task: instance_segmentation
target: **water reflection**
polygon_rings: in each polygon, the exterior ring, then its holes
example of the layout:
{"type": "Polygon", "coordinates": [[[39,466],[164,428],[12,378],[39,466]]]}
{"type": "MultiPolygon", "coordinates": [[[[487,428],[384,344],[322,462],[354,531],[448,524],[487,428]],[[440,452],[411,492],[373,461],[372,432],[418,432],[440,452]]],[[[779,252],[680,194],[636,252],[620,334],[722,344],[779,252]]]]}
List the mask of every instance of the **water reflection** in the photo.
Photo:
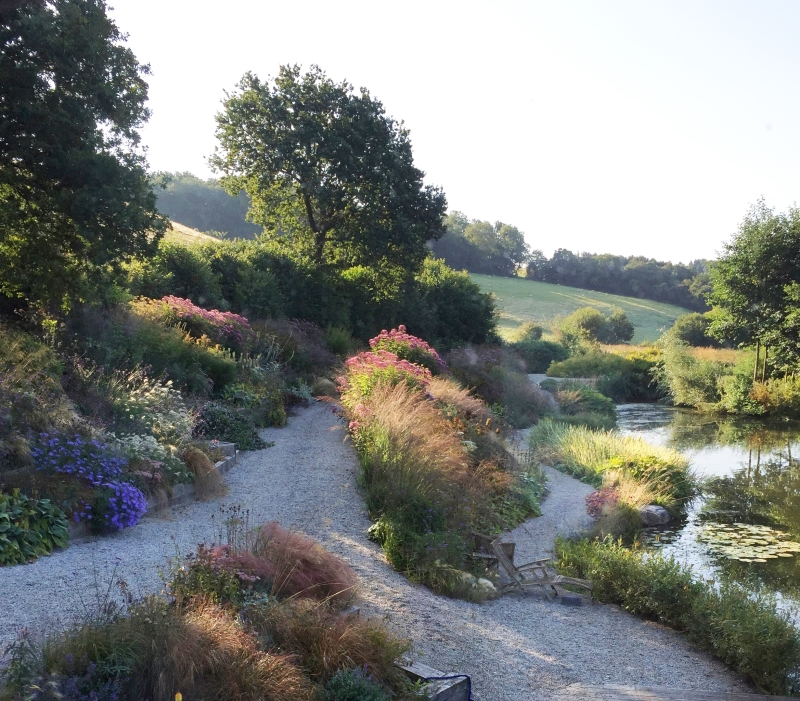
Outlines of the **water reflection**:
{"type": "Polygon", "coordinates": [[[651,442],[681,450],[690,458],[695,473],[703,482],[703,494],[688,509],[686,522],[661,531],[651,531],[645,535],[652,547],[661,549],[685,564],[692,565],[700,575],[708,579],[730,578],[756,588],[764,588],[776,594],[782,605],[794,608],[800,603],[800,557],[767,559],[767,562],[744,562],[714,554],[702,540],[705,523],[758,524],[776,529],[795,541],[800,540],[800,424],[793,422],[770,423],[763,421],[713,417],[686,410],[651,405],[633,404],[618,406],[618,422],[621,433],[637,435],[651,442]]]}

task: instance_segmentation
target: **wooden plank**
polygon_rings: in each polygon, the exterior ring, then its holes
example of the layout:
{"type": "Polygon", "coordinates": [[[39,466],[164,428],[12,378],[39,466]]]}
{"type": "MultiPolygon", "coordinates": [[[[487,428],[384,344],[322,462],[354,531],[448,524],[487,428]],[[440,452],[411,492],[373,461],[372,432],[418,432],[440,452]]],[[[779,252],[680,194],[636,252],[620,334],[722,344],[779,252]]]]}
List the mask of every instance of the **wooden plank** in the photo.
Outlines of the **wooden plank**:
{"type": "Polygon", "coordinates": [[[767,696],[747,693],[710,691],[695,689],[680,689],[665,687],[635,687],[614,685],[596,686],[577,684],[572,684],[554,695],[554,701],[757,701],[761,699],[769,699],[773,701],[789,701],[790,697],[767,696]]]}

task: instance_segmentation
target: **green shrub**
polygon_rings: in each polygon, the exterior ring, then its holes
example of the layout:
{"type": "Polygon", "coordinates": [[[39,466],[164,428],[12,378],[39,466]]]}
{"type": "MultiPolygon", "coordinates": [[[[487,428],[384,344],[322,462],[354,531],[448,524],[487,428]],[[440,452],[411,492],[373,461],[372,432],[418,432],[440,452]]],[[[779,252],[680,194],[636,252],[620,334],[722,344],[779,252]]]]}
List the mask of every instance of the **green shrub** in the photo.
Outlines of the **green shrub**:
{"type": "Polygon", "coordinates": [[[662,357],[654,372],[661,386],[665,388],[674,404],[683,406],[704,407],[708,408],[719,403],[722,398],[721,385],[724,377],[733,374],[731,366],[721,362],[694,357],[687,344],[674,338],[666,338],[661,341],[662,357]]]}
{"type": "Polygon", "coordinates": [[[26,563],[42,555],[48,554],[56,547],[66,547],[68,539],[67,522],[65,514],[46,499],[33,499],[17,492],[10,494],[0,494],[0,566],[26,563]]]}
{"type": "Polygon", "coordinates": [[[800,658],[800,635],[786,615],[778,612],[773,599],[752,594],[737,585],[723,585],[718,588],[694,579],[691,569],[659,554],[630,550],[610,540],[600,541],[584,541],[575,542],[558,541],[557,546],[557,567],[562,573],[593,581],[592,594],[598,601],[617,604],[636,615],[665,624],[685,633],[693,643],[714,654],[735,670],[751,679],[761,691],[773,694],[796,693],[800,658]]]}
{"type": "Polygon", "coordinates": [[[582,354],[577,354],[561,362],[554,362],[547,370],[548,376],[574,378],[598,378],[596,387],[599,392],[617,402],[638,401],[653,401],[659,397],[659,389],[653,378],[656,361],[655,355],[647,352],[632,352],[625,357],[617,354],[598,351],[593,351],[582,354]]]}
{"type": "Polygon", "coordinates": [[[511,348],[524,359],[528,373],[546,373],[551,364],[566,360],[569,356],[569,351],[564,345],[550,341],[534,339],[524,339],[510,344],[511,348]]]}
{"type": "Polygon", "coordinates": [[[708,334],[708,330],[711,323],[711,319],[707,314],[695,313],[690,313],[678,317],[671,328],[666,332],[669,336],[690,346],[697,347],[719,347],[719,342],[708,334]]]}
{"type": "Polygon", "coordinates": [[[548,390],[553,393],[559,406],[560,412],[557,420],[574,425],[585,425],[591,428],[597,428],[610,429],[616,427],[616,407],[613,401],[585,383],[569,381],[557,383],[547,380],[548,384],[548,390]]]}
{"type": "Polygon", "coordinates": [[[634,328],[623,310],[619,309],[614,310],[611,315],[607,316],[594,307],[585,307],[577,310],[565,318],[561,324],[560,331],[565,344],[571,347],[576,347],[584,343],[596,343],[615,344],[628,342],[633,338],[634,328]]]}
{"type": "Polygon", "coordinates": [[[324,701],[389,701],[389,697],[379,684],[372,680],[362,668],[341,670],[329,680],[325,688],[324,701]]]}
{"type": "Polygon", "coordinates": [[[198,423],[195,431],[197,435],[210,440],[217,440],[235,443],[240,450],[255,450],[264,448],[266,445],[259,435],[250,417],[246,411],[228,406],[219,402],[207,402],[201,409],[198,423]]]}
{"type": "Polygon", "coordinates": [[[354,339],[349,330],[341,326],[328,325],[324,333],[324,339],[330,350],[338,356],[345,357],[355,352],[358,346],[358,342],[354,339]]]}
{"type": "Polygon", "coordinates": [[[186,246],[161,239],[157,254],[152,258],[144,261],[138,260],[128,266],[128,288],[132,295],[156,298],[171,295],[190,299],[201,306],[226,307],[219,280],[203,251],[198,246],[186,246]]]}

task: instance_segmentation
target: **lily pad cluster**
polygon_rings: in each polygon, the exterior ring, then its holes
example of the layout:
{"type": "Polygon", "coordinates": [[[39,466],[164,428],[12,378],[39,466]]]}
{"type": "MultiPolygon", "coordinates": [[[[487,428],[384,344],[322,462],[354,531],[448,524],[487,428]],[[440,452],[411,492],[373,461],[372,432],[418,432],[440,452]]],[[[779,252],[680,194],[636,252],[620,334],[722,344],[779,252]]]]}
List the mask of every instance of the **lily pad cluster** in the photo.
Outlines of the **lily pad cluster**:
{"type": "Polygon", "coordinates": [[[748,563],[753,562],[761,563],[782,558],[791,558],[800,552],[800,543],[790,540],[788,534],[763,525],[736,523],[731,524],[717,523],[705,523],[696,537],[706,544],[712,553],[730,559],[748,563]]]}

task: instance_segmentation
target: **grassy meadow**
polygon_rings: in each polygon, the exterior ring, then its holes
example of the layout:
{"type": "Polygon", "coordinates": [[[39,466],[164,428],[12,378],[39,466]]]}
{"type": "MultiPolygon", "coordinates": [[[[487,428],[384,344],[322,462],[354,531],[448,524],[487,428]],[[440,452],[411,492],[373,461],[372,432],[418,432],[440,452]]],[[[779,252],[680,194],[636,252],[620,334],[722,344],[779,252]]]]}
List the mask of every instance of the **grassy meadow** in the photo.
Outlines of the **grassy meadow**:
{"type": "Polygon", "coordinates": [[[171,222],[172,229],[166,232],[165,239],[170,242],[179,243],[185,245],[191,245],[197,243],[204,243],[210,241],[218,241],[219,239],[179,223],[171,222]]]}
{"type": "Polygon", "coordinates": [[[632,342],[640,344],[655,341],[663,331],[671,327],[677,317],[686,314],[689,310],[669,304],[523,279],[471,274],[472,280],[478,284],[484,292],[495,293],[500,314],[498,327],[501,335],[507,337],[509,333],[525,322],[532,321],[547,328],[556,317],[566,316],[582,307],[592,306],[607,314],[615,308],[622,308],[635,328],[635,334],[632,342]]]}

